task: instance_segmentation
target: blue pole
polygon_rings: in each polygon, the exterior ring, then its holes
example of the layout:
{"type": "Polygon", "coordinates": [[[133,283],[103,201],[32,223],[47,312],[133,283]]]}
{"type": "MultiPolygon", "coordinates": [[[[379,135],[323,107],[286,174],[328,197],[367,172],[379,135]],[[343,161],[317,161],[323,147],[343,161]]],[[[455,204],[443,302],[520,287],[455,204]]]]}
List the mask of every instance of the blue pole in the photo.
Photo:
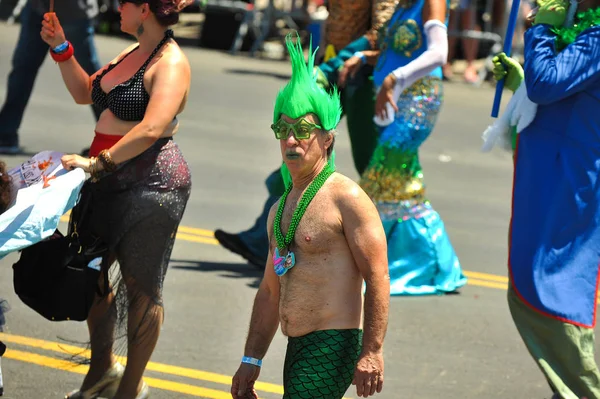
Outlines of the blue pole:
{"type": "MultiPolygon", "coordinates": [[[[515,30],[519,12],[520,6],[520,0],[513,0],[505,37],[504,42],[503,52],[508,56],[510,56],[512,48],[512,42],[515,30]]],[[[491,116],[496,119],[498,116],[504,84],[504,79],[502,79],[497,82],[496,89],[492,111],[491,116]]]]}

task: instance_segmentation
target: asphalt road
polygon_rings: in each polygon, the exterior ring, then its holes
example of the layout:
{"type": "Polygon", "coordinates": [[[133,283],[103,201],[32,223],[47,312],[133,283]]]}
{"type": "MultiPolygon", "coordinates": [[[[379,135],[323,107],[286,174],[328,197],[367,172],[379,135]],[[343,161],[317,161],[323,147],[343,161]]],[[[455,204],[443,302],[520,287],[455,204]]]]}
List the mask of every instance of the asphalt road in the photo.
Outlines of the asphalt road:
{"type": "MultiPolygon", "coordinates": [[[[272,107],[276,92],[289,76],[289,64],[278,61],[264,61],[186,46],[193,72],[191,95],[176,138],[193,171],[193,190],[174,251],[164,291],[166,318],[159,344],[146,375],[154,398],[227,398],[230,380],[241,358],[253,298],[262,274],[216,244],[210,233],[217,228],[235,231],[248,227],[260,211],[266,192],[263,180],[280,162],[279,148],[269,129],[272,107]]],[[[441,118],[429,141],[423,147],[421,156],[430,200],[443,218],[470,282],[458,295],[411,298],[394,296],[391,301],[388,333],[385,344],[385,387],[379,398],[400,399],[516,398],[533,399],[551,397],[542,376],[528,355],[511,321],[506,302],[506,243],[512,170],[510,154],[498,151],[487,154],[479,152],[481,132],[489,125],[493,88],[477,88],[455,83],[445,86],[446,101],[441,118]]],[[[6,332],[0,338],[10,347],[2,362],[6,398],[59,398],[79,385],[86,370],[65,362],[65,340],[85,340],[87,331],[81,322],[50,323],[23,305],[13,293],[11,266],[18,257],[11,255],[0,261],[0,295],[11,303],[6,332]]],[[[49,149],[75,153],[89,145],[93,134],[93,118],[89,108],[75,105],[66,91],[57,68],[50,59],[42,68],[20,132],[22,145],[31,153],[49,149]]],[[[281,378],[286,340],[278,333],[262,369],[260,393],[265,399],[281,397],[281,378]]],[[[0,24],[0,97],[4,97],[11,56],[19,27],[0,24]]],[[[339,171],[355,179],[344,121],[336,144],[339,171]]],[[[106,63],[128,43],[122,38],[96,37],[101,60],[106,63]]],[[[26,157],[2,157],[12,167],[26,157]]],[[[346,397],[357,397],[351,387],[346,397]]]]}

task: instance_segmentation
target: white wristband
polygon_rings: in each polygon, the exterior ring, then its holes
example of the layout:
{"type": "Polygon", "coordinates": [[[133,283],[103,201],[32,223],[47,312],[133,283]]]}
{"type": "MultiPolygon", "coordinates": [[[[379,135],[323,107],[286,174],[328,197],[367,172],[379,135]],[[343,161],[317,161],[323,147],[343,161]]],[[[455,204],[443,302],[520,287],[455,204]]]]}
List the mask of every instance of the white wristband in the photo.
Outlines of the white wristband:
{"type": "Polygon", "coordinates": [[[363,65],[365,65],[367,61],[366,56],[363,52],[358,51],[353,54],[353,56],[360,58],[363,65]]]}
{"type": "Polygon", "coordinates": [[[262,366],[262,360],[251,357],[245,356],[243,356],[242,361],[242,363],[245,363],[254,365],[260,367],[262,366]]]}

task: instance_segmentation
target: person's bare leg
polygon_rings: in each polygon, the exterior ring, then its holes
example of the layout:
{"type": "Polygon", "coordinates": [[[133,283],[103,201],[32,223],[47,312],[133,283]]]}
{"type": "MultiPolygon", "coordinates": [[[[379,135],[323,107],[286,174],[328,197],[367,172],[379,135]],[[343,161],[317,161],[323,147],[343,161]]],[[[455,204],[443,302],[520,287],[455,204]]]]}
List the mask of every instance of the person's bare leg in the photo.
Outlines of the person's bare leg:
{"type": "Polygon", "coordinates": [[[142,377],[148,362],[154,350],[158,340],[163,320],[163,306],[138,290],[132,280],[126,280],[129,299],[128,316],[128,358],[123,378],[114,399],[131,399],[135,398],[142,388],[142,377]]]}
{"type": "MultiPolygon", "coordinates": [[[[467,65],[464,74],[465,80],[469,83],[475,83],[478,79],[478,74],[474,62],[477,56],[479,45],[479,41],[476,39],[471,39],[463,38],[462,42],[464,54],[467,65]]],[[[474,4],[462,11],[461,20],[461,26],[466,30],[470,30],[481,31],[481,27],[475,23],[476,11],[474,4]]]]}
{"type": "Polygon", "coordinates": [[[492,23],[492,29],[494,32],[501,33],[500,30],[504,24],[506,5],[506,0],[493,0],[492,23]]]}
{"type": "Polygon", "coordinates": [[[100,379],[116,362],[113,352],[114,334],[116,319],[116,312],[112,308],[114,300],[114,295],[111,291],[105,298],[100,298],[96,297],[88,315],[87,323],[90,335],[91,353],[91,360],[90,367],[81,387],[81,391],[87,390],[97,383],[100,379]]]}

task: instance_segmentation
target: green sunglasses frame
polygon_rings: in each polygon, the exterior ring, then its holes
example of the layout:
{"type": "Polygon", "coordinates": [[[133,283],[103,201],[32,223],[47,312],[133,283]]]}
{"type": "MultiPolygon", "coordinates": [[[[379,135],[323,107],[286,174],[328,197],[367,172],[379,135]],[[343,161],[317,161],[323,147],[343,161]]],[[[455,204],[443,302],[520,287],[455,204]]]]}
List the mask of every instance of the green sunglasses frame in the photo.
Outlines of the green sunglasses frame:
{"type": "Polygon", "coordinates": [[[290,129],[291,130],[296,140],[304,140],[310,138],[311,133],[316,129],[323,129],[321,126],[308,121],[304,118],[294,123],[289,123],[284,120],[281,117],[277,122],[271,125],[271,128],[275,134],[276,139],[280,140],[284,140],[288,138],[290,129]]]}

